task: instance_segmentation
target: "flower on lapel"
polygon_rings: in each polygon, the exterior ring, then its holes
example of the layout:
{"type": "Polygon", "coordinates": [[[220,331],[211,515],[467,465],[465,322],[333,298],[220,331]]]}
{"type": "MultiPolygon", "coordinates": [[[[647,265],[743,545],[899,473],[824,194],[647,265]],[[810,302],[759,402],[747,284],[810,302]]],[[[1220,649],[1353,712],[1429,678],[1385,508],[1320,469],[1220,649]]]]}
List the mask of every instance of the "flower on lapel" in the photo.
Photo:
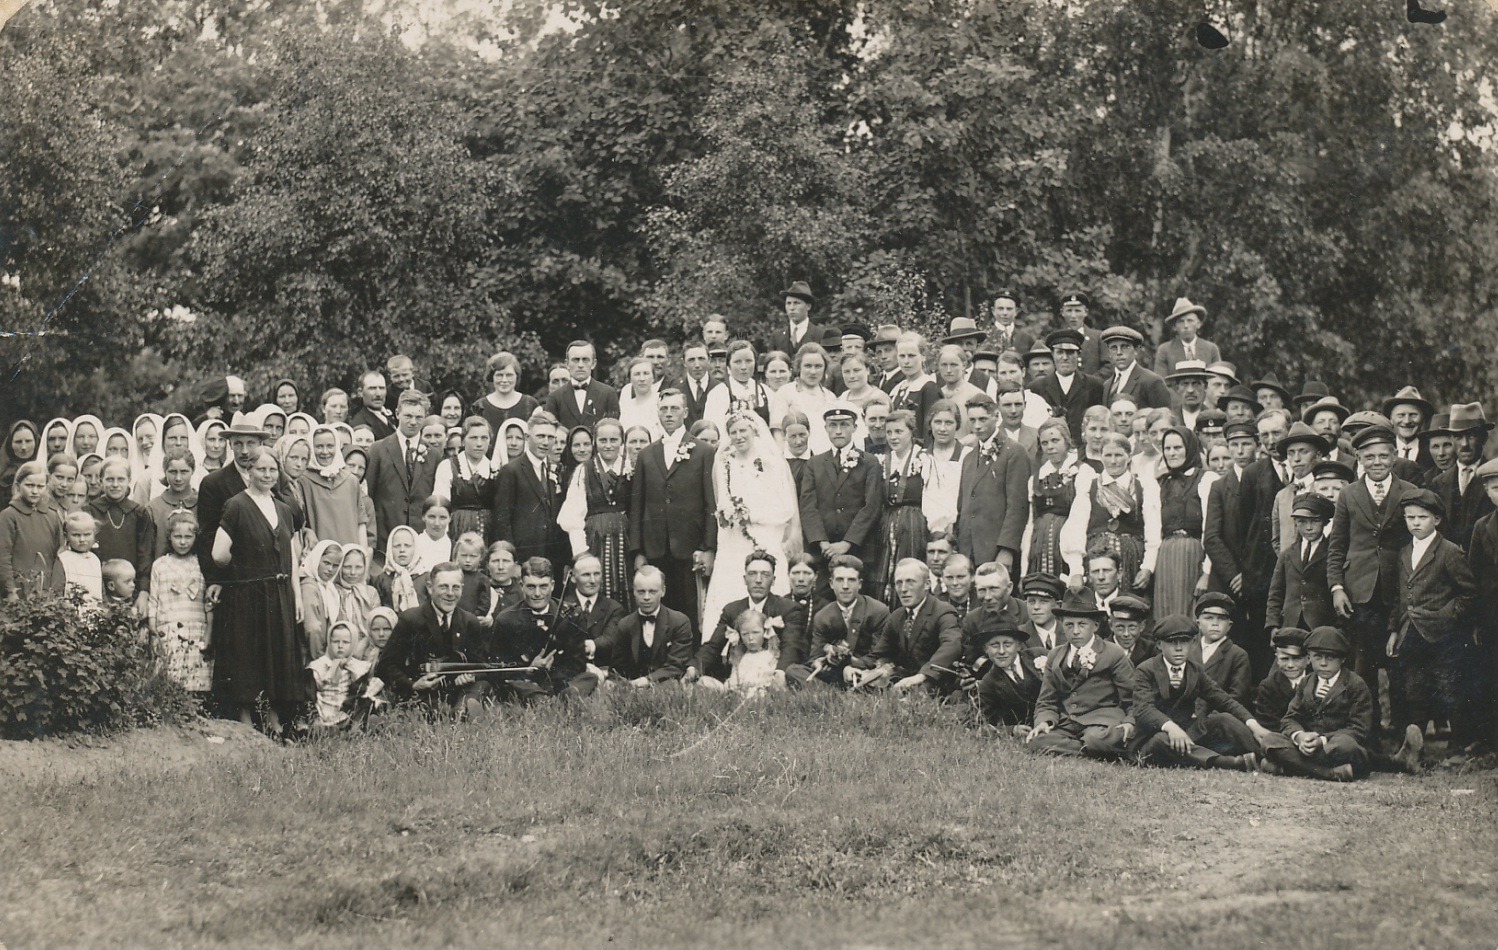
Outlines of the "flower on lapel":
{"type": "Polygon", "coordinates": [[[983,444],[980,450],[980,461],[986,464],[991,464],[997,461],[999,455],[1000,447],[999,439],[996,436],[983,444]]]}
{"type": "Polygon", "coordinates": [[[851,472],[858,464],[863,454],[856,447],[850,444],[839,451],[838,462],[841,469],[845,472],[851,472]]]}
{"type": "Polygon", "coordinates": [[[1034,662],[1037,672],[1043,673],[1045,671],[1048,659],[1048,656],[1042,654],[1042,655],[1035,657],[1034,662]]]}
{"type": "Polygon", "coordinates": [[[426,445],[418,439],[414,445],[413,456],[417,465],[423,464],[426,461],[427,453],[426,445]]]}
{"type": "Polygon", "coordinates": [[[1078,651],[1077,657],[1079,665],[1084,673],[1090,673],[1094,667],[1097,661],[1097,654],[1095,650],[1090,647],[1084,647],[1078,651]]]}
{"type": "Polygon", "coordinates": [[[673,459],[673,464],[683,463],[691,458],[691,451],[695,443],[684,439],[678,447],[673,459]]]}
{"type": "Polygon", "coordinates": [[[784,629],[784,621],[782,617],[774,616],[766,616],[763,624],[766,635],[771,631],[780,631],[784,629]]]}

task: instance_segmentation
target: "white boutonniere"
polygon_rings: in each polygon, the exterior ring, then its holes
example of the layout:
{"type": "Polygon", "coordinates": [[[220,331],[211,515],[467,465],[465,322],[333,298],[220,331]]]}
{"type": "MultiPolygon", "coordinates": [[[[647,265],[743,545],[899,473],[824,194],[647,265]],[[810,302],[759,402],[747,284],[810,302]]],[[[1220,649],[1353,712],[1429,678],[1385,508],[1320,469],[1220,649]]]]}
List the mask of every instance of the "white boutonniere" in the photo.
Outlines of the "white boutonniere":
{"type": "Polygon", "coordinates": [[[427,449],[424,443],[418,441],[415,443],[413,453],[416,464],[424,464],[427,456],[427,449]]]}
{"type": "Polygon", "coordinates": [[[1097,661],[1097,653],[1090,647],[1086,647],[1078,651],[1077,659],[1079,664],[1084,673],[1090,673],[1097,661]]]}
{"type": "Polygon", "coordinates": [[[1044,655],[1035,657],[1034,664],[1038,672],[1044,673],[1048,660],[1048,656],[1044,655]]]}
{"type": "Polygon", "coordinates": [[[841,469],[846,472],[851,472],[858,464],[863,454],[855,447],[850,445],[843,448],[839,455],[839,464],[841,469]]]}
{"type": "Polygon", "coordinates": [[[784,630],[784,621],[782,617],[767,616],[764,622],[764,626],[766,633],[773,630],[784,630]]]}
{"type": "Polygon", "coordinates": [[[673,464],[681,463],[690,459],[691,455],[691,451],[695,443],[684,439],[678,447],[673,459],[673,464]]]}

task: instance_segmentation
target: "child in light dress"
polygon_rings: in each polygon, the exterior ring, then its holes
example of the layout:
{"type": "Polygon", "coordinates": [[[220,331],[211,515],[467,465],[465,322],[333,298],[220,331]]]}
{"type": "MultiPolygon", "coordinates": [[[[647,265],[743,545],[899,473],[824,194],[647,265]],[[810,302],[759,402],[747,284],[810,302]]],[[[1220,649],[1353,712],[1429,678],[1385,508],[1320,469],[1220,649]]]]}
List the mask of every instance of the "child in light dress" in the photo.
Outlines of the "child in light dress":
{"type": "Polygon", "coordinates": [[[354,709],[372,684],[368,676],[373,666],[368,661],[355,658],[352,654],[357,637],[352,625],[342,620],[333,624],[328,633],[326,653],[307,665],[313,677],[315,691],[316,725],[325,728],[337,728],[349,723],[354,709]]]}
{"type": "Polygon", "coordinates": [[[211,644],[211,617],[205,601],[205,583],[194,549],[198,534],[198,520],[193,512],[179,509],[167,518],[169,551],[152,564],[150,595],[147,601],[147,625],[156,637],[166,664],[167,675],[185,689],[206,698],[212,686],[212,665],[205,655],[211,644]]]}
{"type": "Polygon", "coordinates": [[[59,553],[54,572],[54,588],[72,593],[75,588],[82,591],[87,602],[98,604],[103,600],[102,564],[94,551],[97,521],[91,513],[83,511],[72,511],[64,518],[64,531],[67,547],[59,553]]]}
{"type": "Polygon", "coordinates": [[[740,614],[734,624],[735,635],[730,635],[728,647],[731,673],[723,682],[707,676],[699,681],[708,688],[738,692],[749,698],[759,697],[778,685],[776,674],[779,655],[778,638],[773,631],[767,631],[765,617],[760,611],[751,609],[740,614]]]}
{"type": "Polygon", "coordinates": [[[412,575],[427,574],[435,565],[452,560],[454,544],[448,534],[450,515],[447,499],[434,495],[427,498],[423,505],[423,519],[424,531],[416,538],[414,563],[411,568],[412,575]]]}

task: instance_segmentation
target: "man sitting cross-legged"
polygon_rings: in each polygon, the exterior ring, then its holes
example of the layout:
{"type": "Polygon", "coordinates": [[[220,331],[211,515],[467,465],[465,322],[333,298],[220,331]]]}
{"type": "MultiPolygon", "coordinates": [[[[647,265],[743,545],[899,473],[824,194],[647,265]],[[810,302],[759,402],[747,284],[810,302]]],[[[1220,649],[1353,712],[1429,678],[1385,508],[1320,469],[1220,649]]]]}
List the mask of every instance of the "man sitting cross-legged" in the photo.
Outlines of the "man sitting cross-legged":
{"type": "Polygon", "coordinates": [[[884,604],[861,593],[864,569],[862,561],[850,555],[833,556],[829,564],[830,583],[835,600],[817,612],[811,623],[811,641],[807,663],[793,665],[787,672],[788,682],[799,685],[814,681],[837,686],[850,685],[857,671],[871,669],[875,664],[872,654],[874,645],[883,635],[890,613],[884,604]]]}
{"type": "Polygon", "coordinates": [[[1135,729],[1133,711],[1135,671],[1120,646],[1096,636],[1105,614],[1092,591],[1086,588],[1069,592],[1055,611],[1067,640],[1048,655],[1035,713],[1035,726],[1025,742],[1034,751],[1104,758],[1122,757],[1135,729]]]}
{"type": "Polygon", "coordinates": [[[506,676],[496,684],[495,694],[505,702],[529,703],[544,696],[559,696],[566,700],[590,695],[599,686],[596,675],[587,671],[586,642],[589,634],[552,595],[554,589],[553,566],[547,558],[531,557],[521,564],[522,602],[501,612],[494,621],[490,655],[500,666],[531,667],[529,674],[506,676]]]}
{"type": "Polygon", "coordinates": [[[1164,764],[1252,771],[1256,768],[1258,743],[1269,734],[1242,705],[1211,678],[1190,654],[1198,626],[1182,614],[1161,619],[1153,632],[1160,653],[1144,661],[1137,671],[1134,711],[1139,730],[1130,746],[1143,764],[1164,764]],[[1233,754],[1219,754],[1215,749],[1233,749],[1233,754]]]}
{"type": "Polygon", "coordinates": [[[888,687],[901,691],[921,686],[934,693],[942,693],[954,678],[954,665],[961,657],[961,631],[955,614],[950,607],[930,592],[930,569],[915,558],[905,558],[895,566],[894,583],[900,606],[891,612],[883,634],[876,642],[872,653],[877,665],[871,670],[854,673],[852,686],[888,687]]]}

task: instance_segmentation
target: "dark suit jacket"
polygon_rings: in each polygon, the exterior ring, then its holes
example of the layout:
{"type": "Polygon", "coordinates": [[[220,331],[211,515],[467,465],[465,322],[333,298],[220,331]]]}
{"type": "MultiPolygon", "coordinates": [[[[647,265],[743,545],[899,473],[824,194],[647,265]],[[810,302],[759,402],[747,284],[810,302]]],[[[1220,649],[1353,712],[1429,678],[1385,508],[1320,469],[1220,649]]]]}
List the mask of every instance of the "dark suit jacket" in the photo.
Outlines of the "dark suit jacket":
{"type": "MultiPolygon", "coordinates": [[[[777,669],[783,672],[791,666],[804,661],[807,649],[806,629],[807,619],[805,612],[793,599],[771,593],[766,599],[763,609],[767,618],[779,618],[782,625],[776,632],[779,642],[779,654],[777,669]]],[[[714,630],[697,652],[693,664],[703,675],[724,679],[731,673],[725,654],[728,647],[728,635],[739,618],[750,607],[748,599],[744,598],[729,603],[725,606],[714,630]]]]}
{"type": "Polygon", "coordinates": [[[1251,701],[1253,686],[1249,657],[1243,648],[1229,640],[1223,640],[1208,663],[1203,661],[1202,641],[1199,637],[1191,645],[1188,651],[1188,662],[1196,664],[1237,702],[1245,705],[1251,701]]]}
{"type": "MultiPolygon", "coordinates": [[[[573,618],[585,630],[587,637],[595,641],[595,646],[606,640],[613,629],[624,614],[623,606],[600,593],[596,598],[591,610],[585,614],[581,612],[581,605],[576,594],[569,596],[567,604],[573,618]]],[[[601,666],[609,665],[609,658],[600,655],[597,662],[601,666]]]]}
{"type": "Polygon", "coordinates": [[[1036,705],[1035,722],[1054,724],[1065,717],[1085,726],[1112,726],[1134,722],[1133,707],[1136,672],[1118,644],[1094,636],[1093,647],[1097,658],[1092,670],[1064,668],[1072,644],[1062,641],[1048,656],[1036,705]]]}
{"type": "Polygon", "coordinates": [[[803,473],[799,493],[799,506],[804,538],[809,549],[815,552],[819,543],[848,541],[856,555],[871,536],[875,536],[881,515],[883,498],[883,471],[877,457],[863,452],[852,471],[845,471],[837,460],[841,451],[835,449],[813,456],[803,473]]]}
{"type": "Polygon", "coordinates": [[[1031,331],[1022,327],[1016,322],[1010,331],[1001,330],[996,323],[989,331],[988,342],[1000,354],[1006,350],[1015,350],[1022,358],[1035,344],[1035,334],[1031,331]]]}
{"type": "Polygon", "coordinates": [[[1266,598],[1277,556],[1273,543],[1273,507],[1275,497],[1283,485],[1277,469],[1268,458],[1260,458],[1243,470],[1239,501],[1244,532],[1244,545],[1240,566],[1244,576],[1244,594],[1254,593],[1266,598]]]}
{"type": "Polygon", "coordinates": [[[1122,391],[1115,390],[1116,372],[1110,369],[1103,373],[1104,395],[1104,405],[1111,405],[1115,397],[1121,395],[1128,395],[1141,410],[1153,408],[1171,408],[1172,397],[1168,387],[1162,378],[1137,361],[1134,366],[1122,391]]]}
{"type": "Polygon", "coordinates": [[[1360,744],[1366,742],[1372,728],[1374,711],[1373,697],[1365,681],[1345,665],[1325,699],[1315,698],[1318,679],[1313,670],[1305,677],[1288,706],[1281,730],[1288,738],[1301,731],[1310,731],[1327,736],[1346,736],[1360,744]]]}
{"type": "MultiPolygon", "coordinates": [[[[1253,706],[1256,720],[1266,729],[1277,732],[1281,730],[1289,704],[1296,691],[1296,687],[1277,667],[1267,675],[1258,686],[1253,706]]],[[[1307,678],[1314,678],[1314,673],[1308,673],[1307,678]]]]}
{"type": "Polygon", "coordinates": [[[1201,668],[1198,661],[1188,656],[1181,686],[1175,690],[1171,688],[1168,668],[1163,657],[1155,656],[1143,662],[1136,670],[1136,689],[1133,708],[1141,739],[1162,729],[1168,720],[1187,730],[1208,712],[1224,712],[1244,722],[1253,717],[1247,708],[1201,668]]]}
{"type": "Polygon", "coordinates": [[[680,679],[692,659],[697,640],[686,614],[660,606],[653,645],[647,646],[644,641],[640,613],[634,610],[621,618],[605,642],[598,644],[599,650],[610,657],[613,669],[628,680],[647,676],[653,682],[680,679]]]}
{"type": "MultiPolygon", "coordinates": [[[[1176,365],[1186,358],[1184,344],[1178,339],[1174,337],[1164,342],[1155,350],[1153,372],[1162,377],[1166,377],[1175,370],[1176,365]]],[[[1196,358],[1209,365],[1221,360],[1219,348],[1210,341],[1198,336],[1195,342],[1196,358]]]]}
{"type": "Polygon", "coordinates": [[[1070,392],[1063,394],[1059,382],[1053,374],[1038,381],[1030,388],[1065,417],[1075,446],[1082,446],[1083,418],[1087,409],[1093,406],[1104,404],[1104,384],[1094,376],[1079,372],[1074,376],[1070,392]]]}
{"type": "Polygon", "coordinates": [[[1477,599],[1476,584],[1464,553],[1457,544],[1438,535],[1432,542],[1418,565],[1412,565],[1413,543],[1406,544],[1399,554],[1396,608],[1391,617],[1391,630],[1406,636],[1410,627],[1428,642],[1437,642],[1452,634],[1468,630],[1471,611],[1477,599]]]}
{"type": "MultiPolygon", "coordinates": [[[[377,550],[383,550],[390,531],[398,525],[408,525],[419,531],[423,528],[422,504],[433,492],[436,471],[441,458],[438,452],[427,452],[424,460],[415,463],[412,474],[408,477],[405,457],[395,434],[378,441],[369,449],[367,471],[365,480],[369,495],[375,507],[377,550]]],[[[419,444],[419,435],[414,441],[419,444]]]]}
{"type": "Polygon", "coordinates": [[[1231,579],[1243,572],[1247,535],[1244,509],[1241,500],[1242,486],[1235,469],[1231,468],[1210,487],[1208,506],[1204,523],[1203,544],[1212,562],[1211,585],[1215,591],[1231,593],[1231,579]]]}
{"type": "Polygon", "coordinates": [[[654,442],[641,451],[637,459],[629,517],[629,548],[631,553],[641,553],[650,560],[668,557],[688,561],[696,551],[716,550],[717,525],[712,477],[713,447],[684,437],[682,445],[690,445],[690,457],[668,468],[663,443],[654,442]]]}
{"type": "Polygon", "coordinates": [[[1023,651],[1015,658],[1022,671],[1022,680],[1016,683],[1006,671],[991,665],[980,681],[977,689],[980,708],[986,720],[993,725],[1021,725],[1032,723],[1042,681],[1042,675],[1035,667],[1033,658],[1023,651]]]}
{"type": "Polygon", "coordinates": [[[793,357],[800,345],[814,342],[820,344],[824,337],[827,327],[809,319],[806,328],[799,345],[791,340],[790,333],[789,319],[783,315],[777,320],[778,328],[769,338],[769,349],[782,351],[793,357]]]}
{"type": "Polygon", "coordinates": [[[580,425],[593,426],[599,419],[619,416],[619,392],[611,386],[594,379],[589,382],[583,410],[579,413],[575,391],[571,384],[550,392],[544,401],[544,408],[557,418],[560,424],[568,431],[580,425]]]}
{"type": "Polygon", "coordinates": [[[1346,486],[1337,500],[1329,542],[1327,577],[1332,589],[1342,585],[1354,605],[1372,603],[1376,590],[1386,602],[1392,602],[1398,580],[1398,552],[1411,540],[1399,501],[1415,487],[1397,477],[1392,477],[1382,508],[1376,508],[1365,479],[1360,479],[1346,486]]]}
{"type": "MultiPolygon", "coordinates": [[[[352,429],[364,424],[369,427],[377,441],[386,438],[395,433],[394,416],[392,411],[390,421],[362,406],[350,415],[348,423],[352,429]]],[[[387,406],[394,405],[387,398],[387,406]]]]}
{"type": "Polygon", "coordinates": [[[1447,514],[1439,526],[1439,532],[1464,550],[1469,548],[1472,531],[1477,521],[1495,510],[1479,478],[1472,477],[1465,493],[1459,493],[1459,466],[1454,465],[1448,471],[1430,476],[1425,485],[1436,493],[1443,503],[1447,514]]]}
{"type": "Polygon", "coordinates": [[[398,698],[412,695],[411,683],[424,675],[423,665],[429,661],[479,661],[485,649],[485,637],[476,617],[460,608],[453,612],[449,630],[445,636],[438,628],[436,610],[432,605],[426,604],[400,613],[388,643],[380,653],[375,673],[398,698]]]}
{"type": "Polygon", "coordinates": [[[876,661],[893,663],[900,677],[921,673],[932,683],[947,681],[952,677],[948,672],[961,657],[961,631],[955,614],[949,605],[929,594],[915,610],[908,635],[905,628],[912,613],[902,605],[891,612],[882,635],[875,643],[873,656],[876,661]]]}
{"type": "Polygon", "coordinates": [[[859,667],[873,666],[871,656],[874,646],[883,635],[890,616],[889,610],[883,603],[864,595],[860,595],[854,605],[852,617],[853,630],[849,630],[840,608],[835,602],[824,606],[816,612],[812,622],[808,658],[810,662],[824,655],[826,647],[846,642],[851,654],[850,662],[859,667]]]}
{"type": "Polygon", "coordinates": [[[1106,354],[1101,342],[1101,331],[1089,325],[1084,325],[1082,331],[1084,338],[1080,352],[1079,369],[1081,373],[1096,376],[1102,374],[1107,363],[1106,354]]]}
{"type": "Polygon", "coordinates": [[[1477,590],[1477,608],[1474,614],[1478,631],[1487,639],[1498,629],[1498,514],[1490,514],[1479,520],[1473,531],[1467,557],[1477,590]]]}
{"type": "Polygon", "coordinates": [[[993,440],[998,453],[992,462],[983,460],[982,446],[976,446],[962,460],[958,494],[958,515],[955,527],[956,549],[969,558],[974,566],[994,560],[1000,548],[1012,551],[1017,566],[1025,527],[1030,517],[1029,483],[1031,471],[1029,455],[1019,445],[996,433],[993,440]]]}
{"type": "Polygon", "coordinates": [[[493,518],[491,530],[495,539],[510,541],[515,547],[515,560],[519,563],[536,556],[549,558],[556,564],[566,563],[568,542],[554,520],[563,500],[560,487],[554,483],[543,487],[528,452],[523,453],[502,467],[495,477],[493,518]]]}
{"type": "Polygon", "coordinates": [[[893,373],[888,376],[884,376],[882,372],[878,373],[872,381],[882,390],[888,394],[892,394],[895,388],[905,379],[905,375],[902,370],[896,369],[893,373]]]}
{"type": "Polygon", "coordinates": [[[587,661],[583,642],[589,638],[588,633],[570,614],[561,610],[557,601],[552,599],[542,617],[538,618],[524,601],[504,610],[496,616],[487,651],[488,657],[502,665],[524,665],[547,652],[555,651],[551,673],[570,679],[582,674],[587,661]]]}
{"type": "Polygon", "coordinates": [[[1302,559],[1302,543],[1298,541],[1288,550],[1281,553],[1277,560],[1270,588],[1266,618],[1267,628],[1292,627],[1309,630],[1319,626],[1336,625],[1337,621],[1326,573],[1329,542],[1323,538],[1317,546],[1308,565],[1302,559]]]}

